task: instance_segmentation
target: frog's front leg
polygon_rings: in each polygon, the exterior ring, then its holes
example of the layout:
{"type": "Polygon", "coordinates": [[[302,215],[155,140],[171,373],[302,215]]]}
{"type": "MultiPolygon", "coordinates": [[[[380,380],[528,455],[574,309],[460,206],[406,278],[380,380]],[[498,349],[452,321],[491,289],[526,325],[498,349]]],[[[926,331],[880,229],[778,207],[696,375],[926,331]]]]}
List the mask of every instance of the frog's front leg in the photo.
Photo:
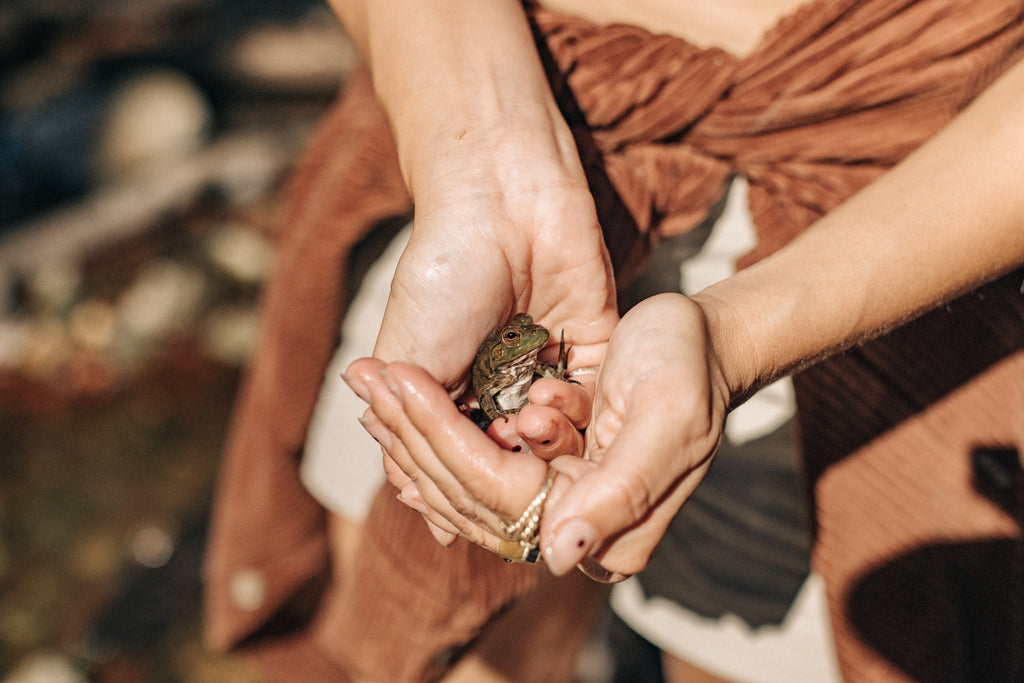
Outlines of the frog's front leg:
{"type": "Polygon", "coordinates": [[[496,403],[493,395],[488,392],[485,392],[477,397],[480,409],[486,416],[488,420],[492,421],[504,416],[504,411],[501,410],[496,403]]]}

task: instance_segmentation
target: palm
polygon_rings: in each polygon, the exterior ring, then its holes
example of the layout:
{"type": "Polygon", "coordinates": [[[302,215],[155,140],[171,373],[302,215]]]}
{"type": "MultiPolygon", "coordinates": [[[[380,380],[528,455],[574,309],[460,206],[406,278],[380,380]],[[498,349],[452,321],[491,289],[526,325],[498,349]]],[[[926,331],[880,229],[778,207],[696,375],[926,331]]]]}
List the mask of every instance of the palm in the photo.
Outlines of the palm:
{"type": "Polygon", "coordinates": [[[545,197],[525,197],[511,201],[460,201],[456,207],[419,212],[412,237],[400,263],[374,355],[385,360],[403,360],[422,365],[452,393],[464,389],[466,372],[481,341],[517,311],[529,312],[539,322],[553,330],[563,331],[580,356],[607,340],[616,321],[612,281],[590,197],[585,195],[575,198],[563,196],[556,203],[545,197]],[[546,201],[549,214],[541,215],[537,205],[546,201]]]}
{"type": "Polygon", "coordinates": [[[572,468],[573,485],[551,505],[545,521],[550,532],[570,518],[583,517],[591,522],[601,539],[610,539],[597,555],[602,567],[626,576],[642,569],[672,517],[702,478],[720,438],[729,397],[713,359],[708,355],[704,321],[696,306],[680,295],[650,298],[627,315],[616,329],[603,364],[594,403],[593,419],[587,433],[587,462],[560,462],[558,466],[572,468]]]}

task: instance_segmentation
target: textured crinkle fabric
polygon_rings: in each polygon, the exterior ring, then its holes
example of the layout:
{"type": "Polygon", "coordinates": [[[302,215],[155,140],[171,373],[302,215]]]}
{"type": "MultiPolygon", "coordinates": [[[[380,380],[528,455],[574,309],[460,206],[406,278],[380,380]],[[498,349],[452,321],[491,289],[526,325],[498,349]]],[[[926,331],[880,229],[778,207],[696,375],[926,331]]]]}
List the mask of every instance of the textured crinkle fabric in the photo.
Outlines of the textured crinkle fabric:
{"type": "MultiPolygon", "coordinates": [[[[528,7],[555,90],[577,137],[614,262],[624,270],[661,236],[685,231],[701,221],[733,174],[745,175],[759,243],[741,265],[770,254],[931,137],[1021,54],[1024,6],[1017,0],[815,0],[778,24],[752,54],[741,59],[627,26],[602,27],[528,7]]],[[[208,643],[244,649],[276,671],[303,680],[344,680],[349,673],[377,680],[422,680],[437,676],[493,613],[533,585],[533,569],[506,565],[461,541],[450,550],[439,550],[418,519],[384,491],[374,506],[356,573],[341,585],[332,583],[323,509],[307,494],[298,477],[298,459],[323,374],[336,345],[350,248],[379,221],[410,210],[386,123],[365,74],[354,79],[315,137],[294,181],[275,272],[264,296],[264,333],[239,399],[214,512],[206,570],[208,643]]],[[[1020,491],[995,496],[978,478],[1020,487],[1019,459],[978,457],[978,447],[1020,447],[1024,441],[1024,304],[1019,273],[1003,278],[862,347],[819,364],[795,378],[802,448],[818,513],[815,566],[826,579],[842,671],[847,680],[1022,680],[1023,604],[1020,491]]]]}

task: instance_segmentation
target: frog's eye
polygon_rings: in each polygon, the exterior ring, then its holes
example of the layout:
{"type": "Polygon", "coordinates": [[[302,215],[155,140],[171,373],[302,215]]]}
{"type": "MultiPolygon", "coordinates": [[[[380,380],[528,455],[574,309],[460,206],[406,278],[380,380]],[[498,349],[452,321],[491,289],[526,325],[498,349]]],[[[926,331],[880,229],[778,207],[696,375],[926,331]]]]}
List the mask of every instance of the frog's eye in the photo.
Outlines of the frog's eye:
{"type": "Polygon", "coordinates": [[[508,329],[503,333],[502,338],[504,344],[510,347],[518,344],[522,336],[520,331],[515,329],[508,329]]]}

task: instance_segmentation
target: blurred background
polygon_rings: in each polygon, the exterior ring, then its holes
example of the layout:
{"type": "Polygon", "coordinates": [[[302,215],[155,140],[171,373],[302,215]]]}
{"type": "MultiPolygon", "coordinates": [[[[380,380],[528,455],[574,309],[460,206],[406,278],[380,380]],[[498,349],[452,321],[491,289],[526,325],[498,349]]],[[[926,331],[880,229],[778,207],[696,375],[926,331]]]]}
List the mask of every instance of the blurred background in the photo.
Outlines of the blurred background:
{"type": "Polygon", "coordinates": [[[234,392],[258,330],[257,299],[272,260],[285,180],[318,119],[353,66],[356,54],[323,0],[3,0],[0,4],[0,679],[1,683],[105,681],[259,681],[245,664],[204,651],[200,642],[200,566],[208,509],[234,392]]]}

